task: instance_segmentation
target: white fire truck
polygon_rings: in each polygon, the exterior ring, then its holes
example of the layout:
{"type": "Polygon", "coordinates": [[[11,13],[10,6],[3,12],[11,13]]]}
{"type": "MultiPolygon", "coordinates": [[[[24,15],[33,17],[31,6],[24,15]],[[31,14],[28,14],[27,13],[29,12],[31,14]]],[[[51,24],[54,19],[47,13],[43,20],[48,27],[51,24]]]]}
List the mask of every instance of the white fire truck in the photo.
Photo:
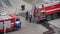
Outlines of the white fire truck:
{"type": "Polygon", "coordinates": [[[40,20],[42,16],[42,12],[45,12],[46,14],[47,20],[50,20],[58,18],[60,15],[60,1],[55,1],[57,2],[50,2],[42,4],[37,4],[32,7],[34,7],[33,10],[34,8],[33,13],[34,19],[39,20],[40,20]]]}
{"type": "Polygon", "coordinates": [[[20,17],[14,14],[12,14],[0,13],[0,32],[4,32],[4,28],[6,27],[6,31],[5,29],[6,32],[17,29],[21,28],[21,26],[20,17]]]}

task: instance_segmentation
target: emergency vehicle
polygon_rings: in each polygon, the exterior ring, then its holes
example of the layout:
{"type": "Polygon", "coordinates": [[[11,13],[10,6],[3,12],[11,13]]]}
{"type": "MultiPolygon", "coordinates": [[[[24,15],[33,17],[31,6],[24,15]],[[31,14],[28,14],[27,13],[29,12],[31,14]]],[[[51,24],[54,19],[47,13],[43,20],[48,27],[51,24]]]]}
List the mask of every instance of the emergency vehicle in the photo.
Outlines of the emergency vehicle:
{"type": "Polygon", "coordinates": [[[1,13],[0,14],[0,32],[4,32],[4,28],[6,28],[6,32],[13,30],[15,30],[21,28],[21,26],[20,17],[14,14],[1,13]]]}
{"type": "MultiPolygon", "coordinates": [[[[60,15],[60,1],[55,1],[57,2],[50,2],[42,4],[37,4],[33,6],[34,11],[33,9],[33,15],[34,19],[39,20],[40,20],[42,16],[41,13],[42,15],[44,11],[46,13],[46,17],[48,21],[54,19],[58,18],[60,15]]],[[[44,13],[44,15],[45,15],[45,14],[44,13]]]]}

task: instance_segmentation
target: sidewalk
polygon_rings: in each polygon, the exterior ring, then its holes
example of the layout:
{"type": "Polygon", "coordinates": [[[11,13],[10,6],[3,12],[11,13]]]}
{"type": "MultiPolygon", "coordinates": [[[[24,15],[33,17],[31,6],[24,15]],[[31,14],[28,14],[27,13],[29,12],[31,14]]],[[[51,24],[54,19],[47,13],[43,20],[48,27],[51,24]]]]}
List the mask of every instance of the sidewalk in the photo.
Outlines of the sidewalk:
{"type": "Polygon", "coordinates": [[[3,12],[11,13],[9,14],[14,13],[22,13],[28,11],[26,10],[30,11],[32,9],[32,5],[31,5],[26,2],[22,0],[14,0],[14,6],[15,4],[14,8],[12,5],[12,7],[10,6],[4,9],[0,8],[4,11],[3,12]],[[26,7],[24,11],[21,10],[21,5],[25,5],[26,7]]]}

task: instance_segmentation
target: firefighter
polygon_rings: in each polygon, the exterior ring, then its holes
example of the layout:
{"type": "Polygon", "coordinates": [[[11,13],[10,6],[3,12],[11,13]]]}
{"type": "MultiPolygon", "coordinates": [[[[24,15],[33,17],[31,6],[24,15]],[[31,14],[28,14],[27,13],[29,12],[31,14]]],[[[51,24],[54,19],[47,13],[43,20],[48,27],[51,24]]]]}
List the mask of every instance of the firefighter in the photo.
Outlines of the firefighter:
{"type": "Polygon", "coordinates": [[[26,13],[26,20],[28,20],[28,10],[26,13]]]}
{"type": "Polygon", "coordinates": [[[29,16],[29,21],[31,24],[32,17],[32,13],[30,11],[29,16]]]}
{"type": "Polygon", "coordinates": [[[25,5],[21,5],[22,10],[25,10],[25,5]]]}

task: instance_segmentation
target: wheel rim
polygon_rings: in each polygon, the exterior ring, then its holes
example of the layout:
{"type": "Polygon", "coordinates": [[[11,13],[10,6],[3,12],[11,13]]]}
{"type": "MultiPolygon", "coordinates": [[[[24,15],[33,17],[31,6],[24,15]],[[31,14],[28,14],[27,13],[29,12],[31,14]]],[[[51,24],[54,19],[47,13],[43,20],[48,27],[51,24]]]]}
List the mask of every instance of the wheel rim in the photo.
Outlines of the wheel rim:
{"type": "Polygon", "coordinates": [[[52,19],[50,14],[49,16],[48,14],[47,19],[49,21],[52,19]]]}
{"type": "Polygon", "coordinates": [[[57,18],[57,14],[53,14],[53,19],[56,19],[57,18]]]}

